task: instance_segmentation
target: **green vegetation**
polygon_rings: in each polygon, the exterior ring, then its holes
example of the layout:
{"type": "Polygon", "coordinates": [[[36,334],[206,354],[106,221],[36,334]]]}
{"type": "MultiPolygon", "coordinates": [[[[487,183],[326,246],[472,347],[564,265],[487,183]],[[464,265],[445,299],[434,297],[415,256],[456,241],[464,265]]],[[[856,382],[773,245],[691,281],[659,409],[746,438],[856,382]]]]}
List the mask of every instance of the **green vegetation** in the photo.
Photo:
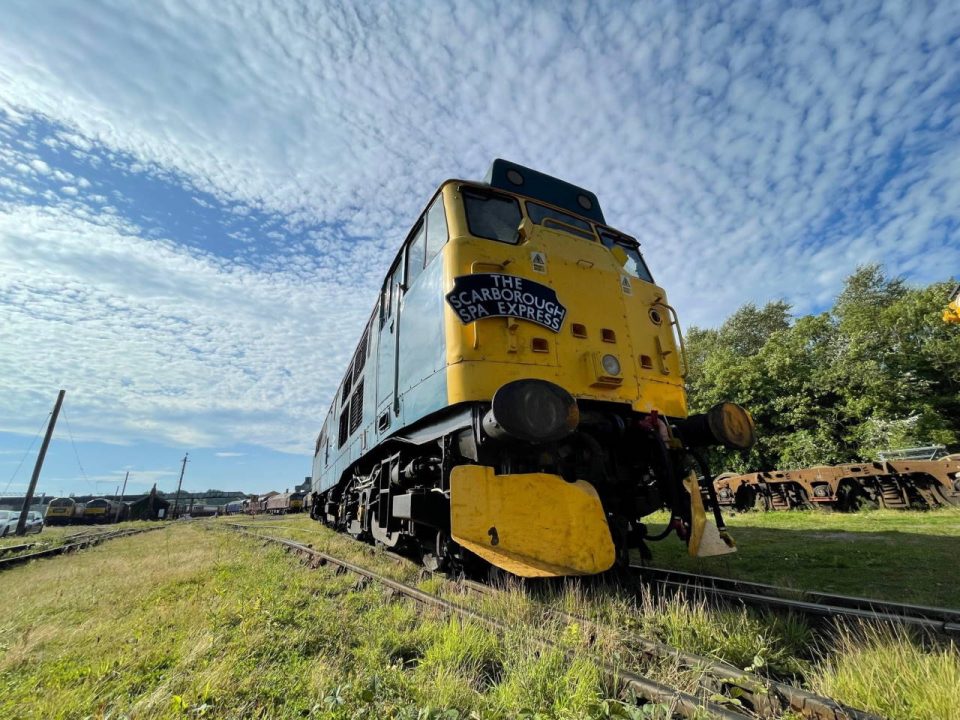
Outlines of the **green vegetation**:
{"type": "MultiPolygon", "coordinates": [[[[477,598],[462,595],[458,588],[433,575],[422,580],[423,572],[411,562],[399,562],[381,551],[333,532],[304,516],[279,520],[258,520],[250,525],[265,534],[290,538],[373,569],[397,580],[419,584],[426,591],[447,595],[461,604],[474,603],[477,610],[512,625],[520,622],[535,627],[545,624],[554,627],[541,616],[545,608],[556,608],[581,617],[594,619],[614,631],[598,635],[593,627],[594,645],[610,644],[612,656],[622,655],[625,646],[630,649],[629,635],[658,639],[691,652],[708,655],[745,668],[758,656],[765,658],[763,665],[778,675],[801,674],[808,665],[798,662],[798,658],[811,659],[808,631],[742,609],[718,611],[701,602],[690,602],[678,597],[657,597],[647,594],[638,600],[631,592],[609,585],[588,586],[574,581],[558,584],[537,584],[538,602],[532,604],[527,593],[519,591],[477,598]]],[[[695,687],[700,675],[682,677],[675,668],[648,668],[652,676],[665,683],[690,689],[695,687]]],[[[567,628],[562,631],[567,638],[590,635],[586,628],[567,628]]]]}
{"type": "Polygon", "coordinates": [[[960,657],[955,646],[925,651],[902,633],[867,627],[841,633],[837,643],[839,651],[835,657],[823,662],[814,689],[824,694],[847,698],[852,705],[866,708],[883,717],[908,717],[918,720],[937,720],[957,717],[960,706],[960,657]]]}
{"type": "Polygon", "coordinates": [[[165,531],[119,540],[73,556],[42,561],[6,572],[0,588],[0,650],[0,715],[7,717],[199,717],[460,718],[475,712],[485,717],[554,717],[613,716],[624,706],[609,698],[596,670],[584,660],[535,651],[522,628],[498,638],[479,627],[424,611],[348,574],[309,571],[282,552],[227,533],[181,523],[165,531]]]}
{"type": "MultiPolygon", "coordinates": [[[[671,595],[656,597],[648,593],[638,599],[611,586],[590,587],[574,582],[541,590],[535,599],[520,591],[475,599],[458,593],[436,577],[420,582],[426,591],[443,593],[463,604],[473,603],[481,612],[509,623],[558,629],[543,613],[553,607],[598,622],[598,627],[570,625],[558,631],[567,639],[593,638],[593,649],[605,658],[617,658],[659,680],[690,692],[696,688],[699,676],[668,665],[643,663],[636,655],[635,636],[657,639],[688,651],[713,657],[780,679],[791,680],[823,692],[828,686],[833,697],[852,705],[874,709],[887,708],[890,693],[908,697],[894,712],[882,712],[889,718],[923,717],[925,698],[906,684],[901,694],[899,677],[883,675],[884,684],[865,677],[863,685],[832,683],[837,668],[847,667],[847,662],[859,662],[872,649],[878,656],[885,652],[887,635],[876,631],[870,638],[842,630],[837,638],[818,636],[801,619],[773,617],[743,609],[716,610],[706,604],[671,595]]],[[[398,562],[380,551],[331,532],[303,516],[251,523],[262,533],[294,538],[411,583],[415,570],[411,564],[398,562]]],[[[829,524],[819,526],[825,534],[842,527],[851,517],[860,531],[868,533],[886,521],[899,530],[911,527],[911,516],[932,522],[926,527],[932,538],[942,533],[960,534],[960,513],[949,511],[922,514],[882,511],[854,516],[824,513],[746,514],[733,520],[760,523],[767,520],[806,531],[803,523],[825,519],[829,524]]],[[[953,646],[928,651],[925,639],[898,636],[891,646],[911,669],[903,679],[919,677],[934,659],[960,671],[960,655],[953,646]]],[[[950,672],[929,678],[926,694],[953,697],[950,672]]],[[[811,540],[813,547],[833,551],[839,543],[829,535],[811,540]]],[[[674,548],[679,559],[682,545],[668,542],[655,546],[657,551],[674,548]]],[[[717,572],[716,565],[727,560],[703,560],[706,571],[717,572]]],[[[893,572],[909,572],[909,561],[895,562],[893,572]]],[[[960,719],[960,704],[942,717],[960,719]]],[[[736,533],[743,553],[742,531],[749,526],[736,524],[736,533]]]]}
{"type": "MultiPolygon", "coordinates": [[[[653,545],[654,566],[725,576],[797,588],[863,596],[900,602],[960,608],[960,566],[956,561],[960,546],[960,509],[950,508],[925,512],[877,510],[852,514],[812,511],[725,513],[724,517],[738,546],[737,554],[698,560],[687,555],[685,546],[671,538],[653,545]]],[[[649,521],[655,526],[666,522],[666,514],[660,514],[649,521]]]]}
{"type": "Polygon", "coordinates": [[[825,313],[791,319],[789,304],[774,301],[761,308],[746,304],[717,329],[689,328],[687,346],[691,367],[688,382],[692,412],[704,411],[720,400],[737,401],[752,412],[758,428],[758,445],[745,456],[732,452],[715,454],[715,468],[742,472],[876,459],[876,452],[888,448],[936,444],[960,446],[960,328],[942,322],[942,311],[955,280],[913,289],[898,279],[886,278],[878,266],[866,266],[851,275],[833,307],[825,313]]]}
{"type": "Polygon", "coordinates": [[[869,677],[858,683],[848,669],[848,659],[881,658],[880,635],[863,642],[851,633],[815,642],[804,624],[770,620],[741,610],[721,612],[679,599],[644,597],[637,601],[615,589],[570,583],[550,588],[535,597],[517,590],[491,595],[465,594],[453,583],[329,531],[302,517],[254,522],[264,532],[299,539],[475,609],[512,628],[501,634],[428,610],[347,573],[308,569],[280,550],[235,535],[211,522],[179,523],[160,532],[120,539],[72,556],[36,562],[4,573],[0,600],[0,715],[19,718],[150,717],[496,718],[667,717],[666,707],[635,708],[606,683],[592,658],[597,656],[685,690],[697,688],[699,673],[641,660],[631,639],[640,634],[776,675],[793,677],[834,694],[839,699],[877,708],[893,693],[906,698],[886,714],[894,718],[922,717],[928,707],[955,718],[960,704],[935,705],[936,696],[952,697],[959,666],[955,648],[926,651],[908,638],[896,638],[906,680],[933,675],[922,689],[890,676],[882,688],[869,677]],[[566,623],[550,612],[553,607],[593,619],[597,624],[566,623]],[[543,652],[534,642],[537,637],[558,638],[563,650],[543,652]],[[815,646],[829,652],[822,661],[815,646]]]}

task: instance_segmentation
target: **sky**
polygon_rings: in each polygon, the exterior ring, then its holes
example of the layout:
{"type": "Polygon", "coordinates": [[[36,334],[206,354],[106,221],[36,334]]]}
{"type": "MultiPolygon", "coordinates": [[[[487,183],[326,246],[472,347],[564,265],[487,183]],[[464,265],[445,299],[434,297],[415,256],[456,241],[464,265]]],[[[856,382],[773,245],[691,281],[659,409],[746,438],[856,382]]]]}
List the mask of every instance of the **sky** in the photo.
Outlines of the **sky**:
{"type": "Polygon", "coordinates": [[[875,262],[917,284],[960,276],[960,7],[957,3],[599,2],[272,2],[169,0],[145,3],[6,0],[0,7],[0,494],[23,493],[58,388],[67,394],[38,489],[49,494],[112,492],[129,470],[131,492],[175,488],[183,453],[190,452],[185,489],[285,490],[309,475],[313,442],[393,255],[435,187],[449,177],[480,179],[495,156],[510,159],[595,191],[611,224],[638,238],[648,263],[686,325],[715,326],[743,303],[786,299],[798,315],[825,309],[856,265],[875,262]]]}

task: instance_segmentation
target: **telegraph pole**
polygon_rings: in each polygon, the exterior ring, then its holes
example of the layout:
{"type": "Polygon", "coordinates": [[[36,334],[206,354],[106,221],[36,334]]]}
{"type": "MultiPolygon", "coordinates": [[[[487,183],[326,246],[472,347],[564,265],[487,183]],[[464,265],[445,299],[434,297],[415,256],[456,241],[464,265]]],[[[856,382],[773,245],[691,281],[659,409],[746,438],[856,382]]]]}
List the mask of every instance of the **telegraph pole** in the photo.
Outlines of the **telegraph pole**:
{"type": "Polygon", "coordinates": [[[61,407],[66,390],[60,389],[46,433],[35,466],[29,487],[22,508],[16,530],[16,535],[21,536],[25,534],[26,526],[26,520],[45,457],[61,407]]]}
{"type": "MultiPolygon", "coordinates": [[[[123,502],[123,497],[125,493],[125,490],[129,476],[129,471],[127,471],[125,477],[123,484],[123,488],[120,493],[118,500],[119,504],[123,502]]],[[[118,522],[120,511],[120,506],[118,504],[114,522],[118,522]]]]}
{"type": "Polygon", "coordinates": [[[188,454],[186,452],[182,462],[182,467],[178,484],[173,511],[172,510],[171,516],[176,516],[178,507],[181,490],[182,482],[185,471],[185,467],[188,460],[188,454]]]}

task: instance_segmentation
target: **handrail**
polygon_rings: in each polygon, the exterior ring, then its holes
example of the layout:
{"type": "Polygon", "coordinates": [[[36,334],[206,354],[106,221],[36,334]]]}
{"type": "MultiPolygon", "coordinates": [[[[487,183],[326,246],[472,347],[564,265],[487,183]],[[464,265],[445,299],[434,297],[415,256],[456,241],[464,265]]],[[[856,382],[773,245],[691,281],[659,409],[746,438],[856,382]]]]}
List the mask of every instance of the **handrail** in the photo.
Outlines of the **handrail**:
{"type": "Polygon", "coordinates": [[[659,305],[667,309],[670,313],[672,318],[670,322],[670,326],[676,329],[676,335],[678,342],[681,371],[681,378],[686,379],[689,373],[689,366],[681,327],[680,327],[678,314],[674,308],[663,300],[661,296],[654,301],[653,305],[659,305]]]}

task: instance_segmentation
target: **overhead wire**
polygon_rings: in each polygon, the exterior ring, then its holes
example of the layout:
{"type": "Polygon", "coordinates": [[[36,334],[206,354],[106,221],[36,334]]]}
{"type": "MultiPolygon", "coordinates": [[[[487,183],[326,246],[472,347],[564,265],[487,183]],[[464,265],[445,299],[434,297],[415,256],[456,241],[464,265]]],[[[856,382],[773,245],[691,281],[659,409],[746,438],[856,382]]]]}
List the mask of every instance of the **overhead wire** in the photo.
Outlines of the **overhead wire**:
{"type": "Polygon", "coordinates": [[[22,456],[20,461],[7,483],[2,495],[6,495],[13,481],[36,442],[53,412],[48,412],[46,416],[40,425],[29,446],[22,456]]]}
{"type": "Polygon", "coordinates": [[[81,473],[88,485],[92,485],[95,495],[97,491],[96,485],[91,482],[84,469],[73,437],[71,427],[65,411],[61,411],[65,422],[72,447],[81,473]]]}

